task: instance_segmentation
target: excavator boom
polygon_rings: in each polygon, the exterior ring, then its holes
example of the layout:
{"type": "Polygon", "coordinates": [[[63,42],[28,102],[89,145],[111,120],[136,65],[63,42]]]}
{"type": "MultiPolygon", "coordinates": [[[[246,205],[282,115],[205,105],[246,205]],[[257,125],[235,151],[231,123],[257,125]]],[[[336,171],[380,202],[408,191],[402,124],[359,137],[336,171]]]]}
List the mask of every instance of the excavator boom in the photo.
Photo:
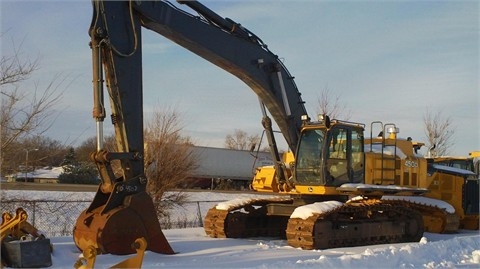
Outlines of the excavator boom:
{"type": "MultiPolygon", "coordinates": [[[[292,76],[279,59],[277,55],[273,54],[259,38],[242,26],[232,20],[223,18],[196,1],[178,1],[196,11],[199,15],[193,15],[178,8],[166,1],[93,1],[92,21],[89,30],[91,41],[93,72],[93,88],[94,104],[93,113],[97,126],[97,151],[91,154],[91,159],[95,162],[101,178],[101,183],[91,204],[78,218],[74,230],[74,241],[82,251],[94,247],[99,253],[128,254],[136,253],[130,246],[136,239],[145,238],[148,250],[169,254],[174,252],[162,233],[155,211],[153,201],[146,191],[147,179],[144,172],[142,56],[142,28],[147,28],[169,39],[244,81],[256,94],[275,120],[289,146],[293,150],[297,144],[302,115],[306,114],[304,104],[292,76]],[[117,150],[113,152],[106,149],[103,144],[103,122],[106,116],[103,84],[108,85],[106,90],[112,114],[111,119],[114,126],[117,150]],[[120,162],[121,172],[113,171],[112,162],[120,162]]],[[[271,142],[272,152],[277,153],[275,144],[271,142]]],[[[272,156],[277,160],[279,156],[272,156]]]]}

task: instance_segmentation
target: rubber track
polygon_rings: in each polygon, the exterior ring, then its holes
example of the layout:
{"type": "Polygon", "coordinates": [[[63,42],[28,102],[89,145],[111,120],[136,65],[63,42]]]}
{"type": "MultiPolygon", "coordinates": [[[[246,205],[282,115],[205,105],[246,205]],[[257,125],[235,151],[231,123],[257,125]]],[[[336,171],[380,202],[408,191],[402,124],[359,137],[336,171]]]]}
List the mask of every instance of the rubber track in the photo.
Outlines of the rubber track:
{"type": "Polygon", "coordinates": [[[285,231],[289,217],[272,216],[268,216],[266,205],[272,203],[292,203],[292,199],[279,198],[270,198],[268,199],[255,199],[248,203],[230,208],[227,210],[220,210],[214,207],[209,210],[204,220],[204,229],[207,235],[214,238],[239,238],[260,237],[264,236],[269,237],[276,237],[285,238],[285,231]]]}
{"type": "Polygon", "coordinates": [[[383,200],[383,201],[407,207],[420,212],[422,216],[431,218],[435,220],[435,222],[442,224],[436,225],[434,227],[430,227],[426,225],[425,231],[433,233],[454,233],[458,231],[460,224],[460,220],[458,216],[454,213],[449,213],[444,209],[435,206],[431,206],[413,202],[412,201],[392,200],[383,200]]]}
{"type": "Polygon", "coordinates": [[[216,238],[243,238],[267,236],[286,238],[290,246],[306,249],[318,249],[404,242],[418,242],[424,234],[422,214],[397,201],[383,201],[375,199],[364,200],[348,203],[343,206],[332,211],[321,214],[315,214],[306,220],[295,218],[267,216],[265,205],[274,202],[291,203],[291,201],[266,199],[258,199],[246,204],[230,208],[226,210],[220,210],[214,207],[209,210],[205,218],[204,228],[207,235],[216,238]],[[353,228],[350,233],[345,234],[345,227],[363,226],[367,229],[359,229],[353,228]]]}
{"type": "Polygon", "coordinates": [[[411,209],[398,205],[382,202],[378,200],[370,200],[363,202],[349,203],[332,211],[320,214],[316,214],[306,219],[293,218],[289,220],[286,233],[289,245],[306,249],[321,249],[379,244],[406,242],[418,242],[423,235],[423,222],[421,214],[411,209]]]}

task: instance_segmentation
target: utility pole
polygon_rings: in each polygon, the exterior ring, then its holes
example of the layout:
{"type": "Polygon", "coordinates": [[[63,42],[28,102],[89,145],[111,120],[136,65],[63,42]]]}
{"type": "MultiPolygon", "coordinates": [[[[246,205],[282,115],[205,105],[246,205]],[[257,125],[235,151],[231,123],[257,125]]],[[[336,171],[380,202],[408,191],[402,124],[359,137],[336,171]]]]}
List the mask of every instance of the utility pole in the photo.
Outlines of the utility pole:
{"type": "Polygon", "coordinates": [[[28,161],[29,151],[38,151],[38,148],[34,148],[36,149],[25,149],[26,153],[26,159],[25,164],[26,168],[25,173],[25,183],[27,182],[28,166],[28,161]]]}

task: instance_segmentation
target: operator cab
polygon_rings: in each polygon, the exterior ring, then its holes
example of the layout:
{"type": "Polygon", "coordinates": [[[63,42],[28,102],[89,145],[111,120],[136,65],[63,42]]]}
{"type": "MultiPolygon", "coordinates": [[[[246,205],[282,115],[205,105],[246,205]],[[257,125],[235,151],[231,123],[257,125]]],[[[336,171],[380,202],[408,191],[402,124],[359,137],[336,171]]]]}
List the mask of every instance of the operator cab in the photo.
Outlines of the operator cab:
{"type": "Polygon", "coordinates": [[[296,185],[340,186],[345,183],[363,183],[364,171],[363,137],[364,125],[362,124],[335,120],[329,121],[328,116],[322,115],[317,122],[311,122],[305,118],[300,137],[296,155],[295,172],[296,185]]]}

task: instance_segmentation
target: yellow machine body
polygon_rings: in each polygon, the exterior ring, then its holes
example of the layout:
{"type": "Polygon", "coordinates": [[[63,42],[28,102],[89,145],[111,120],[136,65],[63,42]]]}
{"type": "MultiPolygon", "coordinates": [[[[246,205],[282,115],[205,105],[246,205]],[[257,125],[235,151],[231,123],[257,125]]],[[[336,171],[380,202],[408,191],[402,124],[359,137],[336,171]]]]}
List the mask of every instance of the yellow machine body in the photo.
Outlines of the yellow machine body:
{"type": "MultiPolygon", "coordinates": [[[[287,184],[281,186],[276,179],[276,173],[275,168],[272,164],[271,166],[264,166],[256,168],[256,172],[253,178],[252,182],[250,186],[251,189],[260,192],[288,193],[291,189],[287,184]]],[[[294,163],[295,159],[293,154],[291,151],[287,151],[282,154],[282,161],[285,165],[285,169],[288,177],[292,176],[292,171],[291,167],[294,163]]]]}
{"type": "MultiPolygon", "coordinates": [[[[434,169],[430,161],[423,157],[415,154],[413,149],[415,144],[411,141],[406,139],[401,139],[389,138],[382,140],[382,138],[365,139],[365,183],[369,184],[384,185],[393,185],[409,187],[424,188],[429,190],[424,196],[430,198],[436,199],[447,202],[454,207],[455,213],[460,219],[460,228],[477,230],[479,228],[478,199],[478,180],[471,176],[451,170],[434,169]],[[475,211],[470,204],[477,204],[475,211]],[[383,152],[374,148],[383,147],[383,152]]],[[[430,220],[424,219],[425,223],[430,223],[431,230],[436,231],[441,230],[441,227],[433,227],[439,223],[437,220],[430,220]]]]}
{"type": "Polygon", "coordinates": [[[243,238],[248,237],[271,236],[287,238],[288,245],[305,249],[318,249],[400,242],[417,242],[424,234],[424,221],[421,213],[407,201],[385,201],[380,198],[386,194],[397,197],[424,193],[425,189],[411,188],[393,188],[389,186],[376,186],[372,189],[357,188],[362,185],[366,186],[364,178],[364,124],[335,120],[330,121],[327,117],[319,117],[318,121],[312,122],[305,116],[295,154],[295,162],[292,155],[283,154],[282,163],[258,169],[251,185],[252,189],[261,192],[285,194],[279,197],[249,200],[241,202],[219,204],[209,210],[205,218],[204,227],[206,234],[212,237],[243,238]],[[312,212],[309,217],[297,212],[312,212]]]}
{"type": "MultiPolygon", "coordinates": [[[[427,207],[422,207],[425,229],[431,232],[454,232],[459,228],[475,230],[479,228],[478,199],[478,180],[471,176],[453,171],[434,169],[430,160],[415,153],[415,148],[417,149],[424,144],[414,142],[409,139],[397,139],[396,134],[392,134],[385,136],[373,137],[369,139],[364,139],[364,152],[360,154],[351,153],[352,162],[362,167],[354,167],[354,169],[363,169],[364,177],[363,183],[375,185],[390,185],[413,188],[420,188],[429,190],[423,196],[429,198],[444,201],[451,205],[455,210],[455,214],[439,215],[437,211],[432,211],[427,207]]],[[[331,187],[302,185],[288,186],[279,186],[276,179],[274,166],[258,167],[251,186],[253,190],[261,192],[292,193],[315,195],[338,195],[337,189],[331,187]]],[[[336,176],[347,172],[337,167],[342,167],[341,159],[333,158],[328,163],[331,174],[336,176]]],[[[292,154],[286,163],[288,168],[293,167],[294,158],[292,154]]],[[[337,141],[337,148],[341,148],[345,141],[337,141]]],[[[336,152],[334,156],[340,156],[342,152],[336,152]]],[[[292,174],[291,170],[287,170],[290,176],[292,174]]]]}

